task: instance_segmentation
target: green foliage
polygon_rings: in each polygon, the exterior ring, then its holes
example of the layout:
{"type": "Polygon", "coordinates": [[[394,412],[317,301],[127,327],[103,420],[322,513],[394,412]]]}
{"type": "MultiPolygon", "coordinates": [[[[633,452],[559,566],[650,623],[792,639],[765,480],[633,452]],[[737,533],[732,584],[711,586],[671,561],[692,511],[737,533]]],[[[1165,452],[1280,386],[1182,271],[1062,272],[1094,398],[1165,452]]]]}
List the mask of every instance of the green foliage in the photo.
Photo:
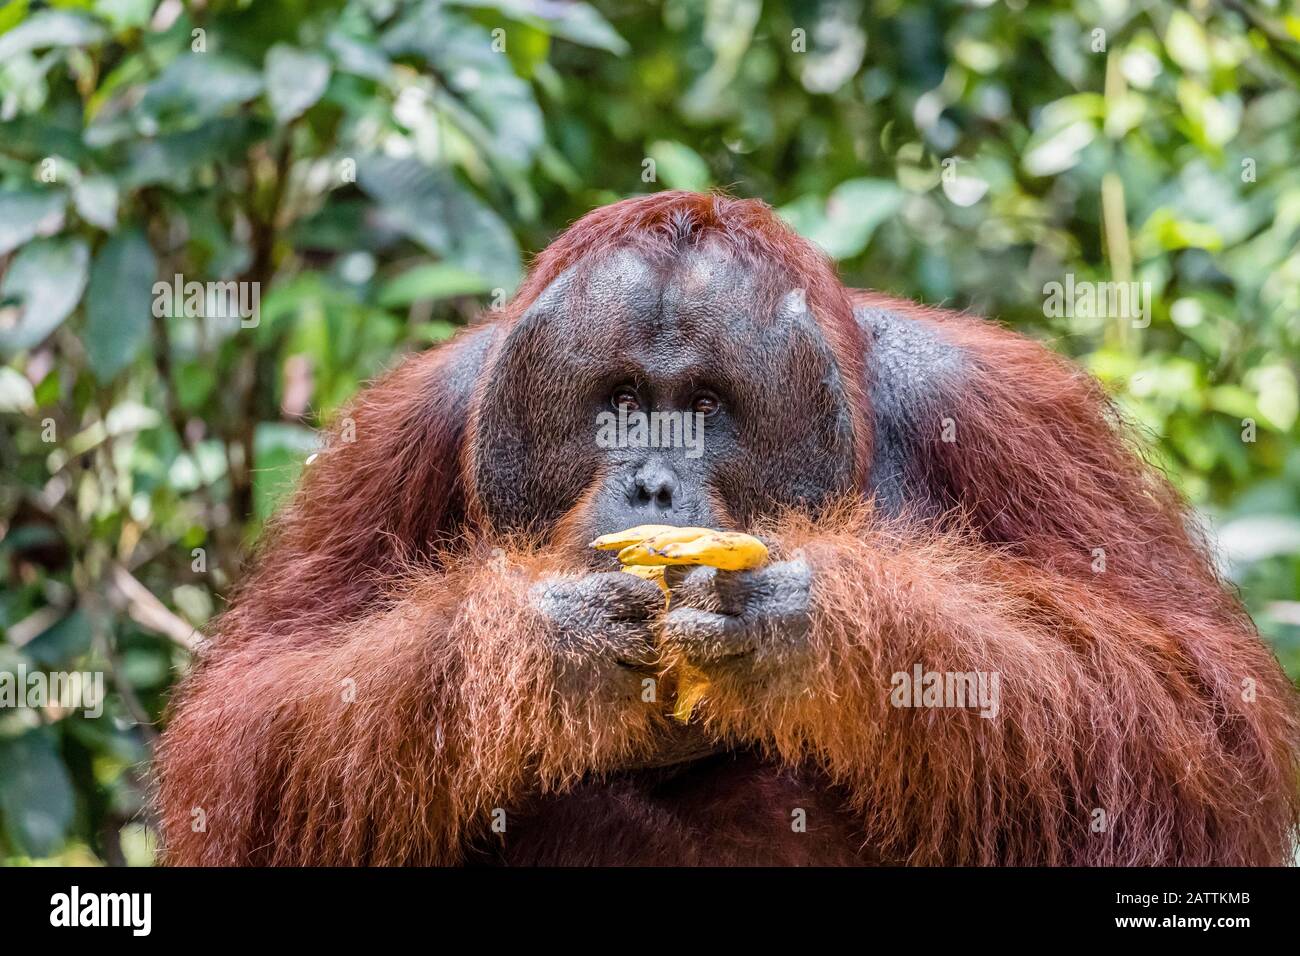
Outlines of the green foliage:
{"type": "Polygon", "coordinates": [[[0,673],[41,668],[106,674],[102,718],[74,707],[0,708],[0,860],[149,862],[148,757],[170,688],[188,663],[194,632],[223,607],[243,552],[316,445],[316,428],[399,353],[442,340],[480,308],[501,302],[557,229],[596,205],[659,188],[721,188],[765,199],[837,260],[847,282],[996,316],[1078,358],[1107,384],[1162,464],[1219,530],[1225,567],[1293,675],[1300,674],[1300,453],[1296,361],[1300,346],[1300,19],[1274,3],[979,2],[717,0],[582,4],[507,0],[208,0],[112,0],[43,4],[0,4],[0,566],[0,673]],[[1046,308],[1048,283],[1145,282],[1149,325],[1046,308]],[[255,323],[189,309],[185,281],[257,288],[255,323]]]}

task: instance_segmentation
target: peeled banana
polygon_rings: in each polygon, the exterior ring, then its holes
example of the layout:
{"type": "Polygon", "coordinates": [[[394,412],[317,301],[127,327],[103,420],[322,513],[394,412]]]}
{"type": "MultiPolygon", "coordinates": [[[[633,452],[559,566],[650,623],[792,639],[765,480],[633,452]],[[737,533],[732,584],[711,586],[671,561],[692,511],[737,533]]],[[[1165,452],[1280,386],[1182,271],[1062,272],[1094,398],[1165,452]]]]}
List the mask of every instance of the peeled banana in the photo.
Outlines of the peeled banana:
{"type": "MultiPolygon", "coordinates": [[[[592,547],[602,550],[616,550],[624,571],[656,582],[667,596],[670,592],[664,578],[664,568],[670,565],[705,565],[728,571],[748,570],[759,567],[767,561],[769,553],[763,542],[750,535],[698,527],[682,527],[651,524],[601,536],[590,543],[592,547]]],[[[679,721],[688,721],[694,709],[709,693],[709,681],[703,673],[687,664],[677,667],[677,694],[672,716],[679,721]]]]}

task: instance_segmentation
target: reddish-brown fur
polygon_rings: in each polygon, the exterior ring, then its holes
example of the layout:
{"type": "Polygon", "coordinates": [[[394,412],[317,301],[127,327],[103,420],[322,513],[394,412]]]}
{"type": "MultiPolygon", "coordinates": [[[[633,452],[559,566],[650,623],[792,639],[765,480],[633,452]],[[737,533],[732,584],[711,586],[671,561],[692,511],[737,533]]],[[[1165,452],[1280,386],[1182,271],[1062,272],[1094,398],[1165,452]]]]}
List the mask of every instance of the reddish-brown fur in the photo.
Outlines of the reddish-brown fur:
{"type": "MultiPolygon", "coordinates": [[[[940,521],[881,516],[866,500],[847,501],[823,516],[777,515],[765,527],[781,556],[801,551],[815,570],[810,660],[778,681],[755,684],[720,671],[700,715],[702,729],[737,755],[711,776],[669,776],[646,798],[614,770],[649,763],[675,729],[658,709],[569,693],[574,662],[548,640],[527,592],[539,575],[585,571],[576,541],[504,539],[475,518],[475,490],[463,464],[473,412],[445,388],[443,368],[474,343],[474,332],[404,363],[354,402],[355,442],[331,442],[265,540],[258,564],[215,627],[211,643],[178,697],[160,756],[160,804],[167,862],[179,864],[448,864],[497,853],[489,825],[496,807],[521,821],[505,858],[515,862],[843,862],[1093,864],[1274,864],[1286,861],[1296,832],[1299,731],[1295,691],[1209,564],[1174,490],[1123,443],[1096,382],[1039,346],[985,322],[856,292],[854,298],[914,317],[971,355],[976,375],[952,413],[957,442],[926,441],[925,468],[948,508],[940,521]],[[1000,672],[1003,713],[991,720],[963,710],[896,709],[889,704],[890,676],[922,662],[928,670],[1000,672]],[[809,834],[791,835],[788,805],[810,808],[809,834]],[[561,827],[572,850],[558,858],[544,836],[561,827]],[[1105,571],[1094,570],[1096,548],[1105,549],[1105,571]]],[[[865,347],[830,269],[758,204],[668,193],[597,209],[545,251],[500,325],[509,325],[563,269],[630,240],[647,244],[682,221],[791,264],[851,380],[860,381],[865,347]]],[[[853,388],[861,473],[871,447],[863,389],[853,388]]]]}

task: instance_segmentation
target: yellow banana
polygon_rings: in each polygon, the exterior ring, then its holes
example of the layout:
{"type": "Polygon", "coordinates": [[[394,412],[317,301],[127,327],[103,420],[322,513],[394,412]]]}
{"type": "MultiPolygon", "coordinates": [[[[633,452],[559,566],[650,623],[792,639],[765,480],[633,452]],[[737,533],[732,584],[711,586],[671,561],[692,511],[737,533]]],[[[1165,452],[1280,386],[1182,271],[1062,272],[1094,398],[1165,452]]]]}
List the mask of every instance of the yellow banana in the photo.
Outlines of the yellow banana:
{"type": "Polygon", "coordinates": [[[622,571],[653,582],[660,588],[664,595],[666,603],[670,595],[669,589],[665,581],[665,568],[660,566],[628,565],[623,567],[622,571]]]}
{"type": "Polygon", "coordinates": [[[590,546],[599,550],[619,550],[658,534],[681,529],[674,526],[651,524],[647,524],[628,529],[623,531],[600,536],[590,542],[590,546]]]}
{"type": "MultiPolygon", "coordinates": [[[[624,571],[656,582],[666,595],[671,595],[664,578],[665,567],[671,565],[706,565],[729,571],[749,570],[761,566],[769,557],[768,549],[760,540],[747,534],[696,527],[653,525],[640,526],[596,538],[590,546],[603,550],[616,550],[624,571]]],[[[709,694],[710,682],[704,673],[684,662],[676,667],[677,687],[672,716],[682,722],[688,722],[696,706],[709,694]]]]}
{"type": "Polygon", "coordinates": [[[747,534],[695,528],[682,528],[653,535],[623,548],[618,556],[621,563],[636,565],[707,565],[729,571],[747,570],[759,567],[768,560],[768,549],[759,539],[747,534]]]}
{"type": "Polygon", "coordinates": [[[710,682],[704,673],[686,663],[680,663],[677,669],[677,679],[676,698],[672,714],[673,718],[683,723],[688,722],[695,708],[708,694],[711,688],[710,682]]]}
{"type": "Polygon", "coordinates": [[[629,565],[622,568],[622,572],[633,574],[644,579],[658,583],[662,585],[664,580],[664,567],[660,566],[629,565]]]}

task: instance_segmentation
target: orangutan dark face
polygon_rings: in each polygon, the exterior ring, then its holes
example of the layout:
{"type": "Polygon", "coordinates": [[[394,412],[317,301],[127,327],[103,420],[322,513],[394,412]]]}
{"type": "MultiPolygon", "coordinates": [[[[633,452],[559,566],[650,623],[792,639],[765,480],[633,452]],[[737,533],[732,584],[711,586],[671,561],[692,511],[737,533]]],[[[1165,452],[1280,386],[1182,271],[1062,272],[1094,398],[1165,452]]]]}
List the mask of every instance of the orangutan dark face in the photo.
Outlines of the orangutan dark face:
{"type": "Polygon", "coordinates": [[[547,288],[507,336],[487,379],[477,433],[477,478],[489,516],[501,527],[549,526],[568,514],[568,526],[587,537],[647,523],[742,528],[760,514],[781,506],[812,507],[852,487],[855,440],[840,370],[802,294],[777,264],[743,262],[718,244],[706,243],[654,261],[631,249],[618,250],[592,266],[569,269],[547,288]]]}

